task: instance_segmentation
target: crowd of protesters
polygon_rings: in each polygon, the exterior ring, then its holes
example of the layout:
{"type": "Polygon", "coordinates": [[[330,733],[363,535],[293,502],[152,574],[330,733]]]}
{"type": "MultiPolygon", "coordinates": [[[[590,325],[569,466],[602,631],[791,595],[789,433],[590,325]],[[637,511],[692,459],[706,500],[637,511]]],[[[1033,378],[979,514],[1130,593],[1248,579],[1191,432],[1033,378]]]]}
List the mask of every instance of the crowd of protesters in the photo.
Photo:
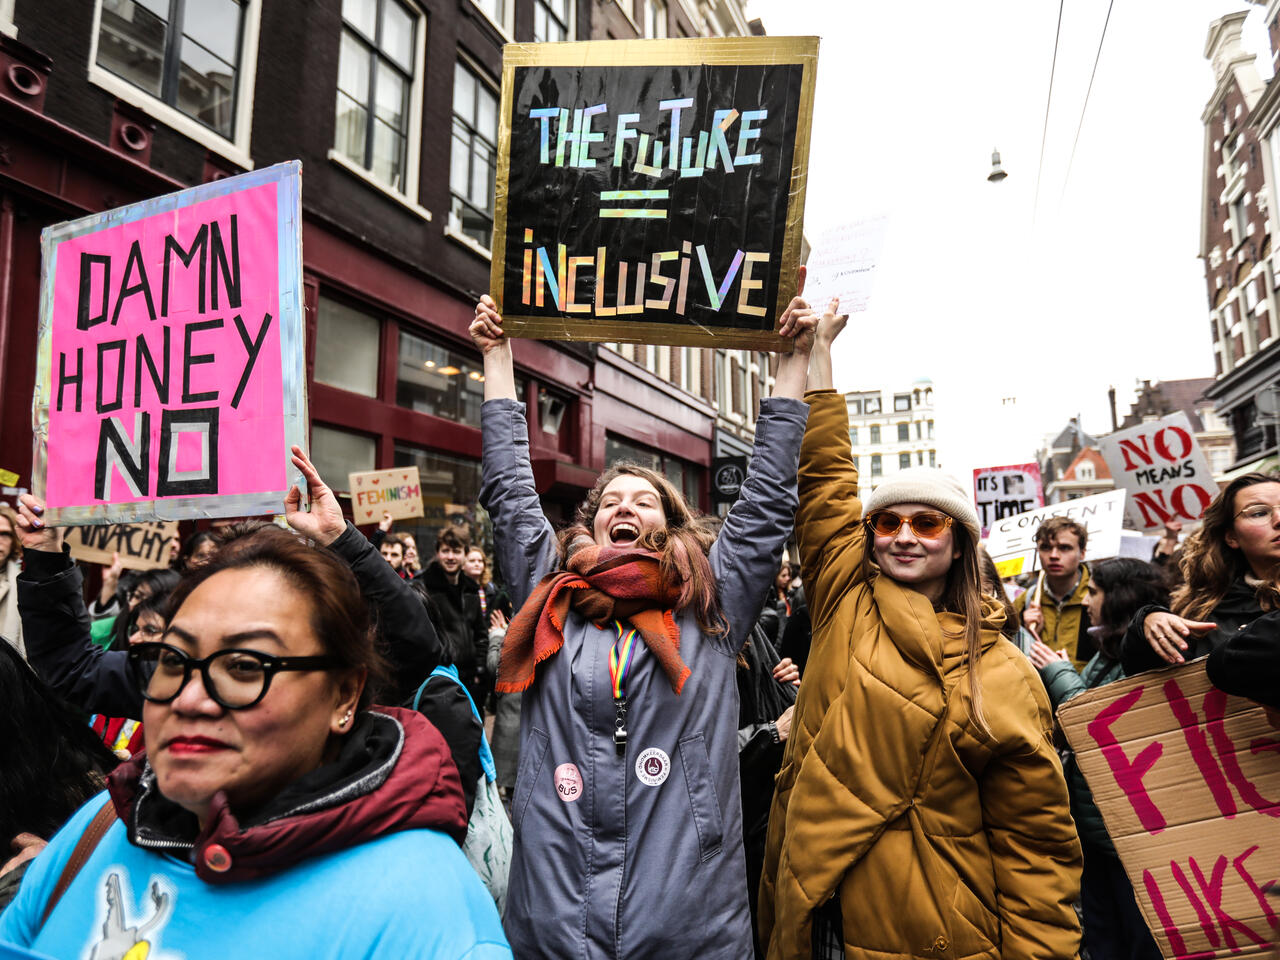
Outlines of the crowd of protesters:
{"type": "Polygon", "coordinates": [[[804,276],[778,327],[793,342],[760,409],[751,464],[737,501],[723,518],[702,517],[662,473],[626,461],[609,466],[563,530],[546,519],[536,489],[510,345],[493,300],[481,298],[470,333],[484,358],[482,505],[492,520],[492,557],[461,523],[446,524],[424,564],[416,539],[385,518],[366,538],[300,448],[292,456],[307,490],[291,489],[280,525],[248,520],[187,536],[168,570],[127,571],[117,557],[87,598],[84,574],[32,495],[0,515],[0,781],[0,949],[53,957],[242,956],[497,958],[1072,958],[1085,946],[1091,958],[1160,956],[1081,770],[1056,738],[1054,710],[1075,695],[1139,672],[1208,656],[1209,677],[1224,691],[1257,701],[1280,728],[1280,477],[1251,473],[1227,484],[1190,535],[1171,524],[1151,558],[1088,560],[1088,530],[1065,517],[1045,521],[1036,534],[1040,574],[1014,600],[984,548],[970,491],[940,469],[905,469],[861,500],[844,399],[833,387],[831,349],[847,322],[834,301],[820,314],[801,298],[804,276]]]}

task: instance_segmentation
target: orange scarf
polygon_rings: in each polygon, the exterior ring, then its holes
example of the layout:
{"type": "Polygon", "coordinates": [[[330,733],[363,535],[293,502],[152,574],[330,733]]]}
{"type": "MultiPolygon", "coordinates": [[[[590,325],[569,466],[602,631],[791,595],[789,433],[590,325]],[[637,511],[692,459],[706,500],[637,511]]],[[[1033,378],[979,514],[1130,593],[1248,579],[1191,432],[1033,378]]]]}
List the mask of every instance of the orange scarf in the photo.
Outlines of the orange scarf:
{"type": "Polygon", "coordinates": [[[546,576],[511,621],[505,636],[495,690],[502,693],[519,693],[531,687],[537,665],[563,648],[565,622],[571,609],[598,626],[612,620],[626,620],[635,628],[666,673],[675,693],[679,694],[690,671],[679,654],[680,634],[673,612],[680,593],[678,586],[665,583],[660,573],[660,555],[652,552],[590,545],[573,552],[565,570],[546,576]]]}

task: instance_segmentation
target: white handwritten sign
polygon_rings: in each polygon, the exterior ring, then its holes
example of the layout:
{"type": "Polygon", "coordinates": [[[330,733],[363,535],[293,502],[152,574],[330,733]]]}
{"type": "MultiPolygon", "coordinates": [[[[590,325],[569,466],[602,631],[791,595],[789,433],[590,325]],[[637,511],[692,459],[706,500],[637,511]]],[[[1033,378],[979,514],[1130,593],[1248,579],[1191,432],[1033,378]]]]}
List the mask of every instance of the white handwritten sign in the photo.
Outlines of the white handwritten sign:
{"type": "Polygon", "coordinates": [[[1001,577],[1015,576],[1038,569],[1038,555],[1034,535],[1044,521],[1056,516],[1066,516],[1084,525],[1088,535],[1087,556],[1090,560],[1119,556],[1124,512],[1125,490],[1117,490],[1050,505],[995,521],[985,545],[996,564],[1001,577]]]}
{"type": "Polygon", "coordinates": [[[1196,440],[1187,413],[1179,412],[1099,439],[1099,449],[1117,485],[1129,491],[1128,514],[1131,526],[1140,531],[1160,530],[1171,520],[1196,521],[1219,491],[1206,458],[1196,440]]]}
{"type": "Polygon", "coordinates": [[[807,263],[806,298],[816,310],[823,310],[832,297],[839,297],[841,313],[857,313],[867,310],[888,222],[887,217],[879,216],[855,221],[824,232],[816,241],[807,263]]]}

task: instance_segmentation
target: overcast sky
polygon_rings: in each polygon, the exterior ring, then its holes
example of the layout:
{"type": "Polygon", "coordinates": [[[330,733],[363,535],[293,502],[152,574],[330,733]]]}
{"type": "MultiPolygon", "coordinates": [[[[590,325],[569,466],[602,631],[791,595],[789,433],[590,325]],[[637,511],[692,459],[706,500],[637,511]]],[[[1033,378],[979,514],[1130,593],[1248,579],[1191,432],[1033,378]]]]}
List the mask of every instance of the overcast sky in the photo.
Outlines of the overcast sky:
{"type": "Polygon", "coordinates": [[[1244,36],[1264,78],[1271,73],[1260,11],[1242,2],[1115,3],[1069,180],[1066,171],[1109,0],[1073,0],[1064,13],[1038,203],[1035,185],[1059,4],[1048,1],[883,3],[870,0],[749,0],[748,17],[760,17],[768,33],[821,36],[805,230],[810,239],[842,221],[884,212],[891,219],[869,311],[855,316],[836,348],[836,384],[839,389],[900,385],[925,375],[935,380],[941,464],[964,478],[973,467],[1030,460],[1046,434],[1056,433],[1078,412],[1090,433],[1110,430],[1106,388],[1114,384],[1123,417],[1137,382],[1213,375],[1203,268],[1197,257],[1203,156],[1201,113],[1214,85],[1203,51],[1209,23],[1226,12],[1253,9],[1244,36]],[[999,147],[1008,177],[1002,184],[987,183],[992,147],[999,147]]]}

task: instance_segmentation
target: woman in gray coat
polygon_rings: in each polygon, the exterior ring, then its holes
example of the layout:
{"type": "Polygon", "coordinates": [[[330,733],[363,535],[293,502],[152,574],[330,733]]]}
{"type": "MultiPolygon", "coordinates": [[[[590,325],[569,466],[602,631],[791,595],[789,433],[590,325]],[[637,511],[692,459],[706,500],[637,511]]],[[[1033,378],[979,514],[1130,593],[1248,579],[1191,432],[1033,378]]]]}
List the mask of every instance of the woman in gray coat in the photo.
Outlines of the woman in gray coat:
{"type": "Polygon", "coordinates": [[[815,319],[804,300],[793,299],[781,321],[780,333],[795,338],[795,351],[781,359],[773,397],[762,401],[752,463],[738,499],[715,540],[665,476],[632,464],[615,465],[600,478],[571,527],[558,536],[542,512],[532,473],[524,408],[516,399],[512,354],[493,301],[485,296],[477,306],[471,334],[484,355],[482,503],[492,516],[497,554],[516,608],[503,648],[497,690],[523,693],[520,758],[511,812],[516,835],[504,926],[519,959],[697,957],[703,960],[741,960],[752,955],[738,776],[736,657],[775,574],[796,508],[796,469],[807,413],[803,393],[815,319]]]}

